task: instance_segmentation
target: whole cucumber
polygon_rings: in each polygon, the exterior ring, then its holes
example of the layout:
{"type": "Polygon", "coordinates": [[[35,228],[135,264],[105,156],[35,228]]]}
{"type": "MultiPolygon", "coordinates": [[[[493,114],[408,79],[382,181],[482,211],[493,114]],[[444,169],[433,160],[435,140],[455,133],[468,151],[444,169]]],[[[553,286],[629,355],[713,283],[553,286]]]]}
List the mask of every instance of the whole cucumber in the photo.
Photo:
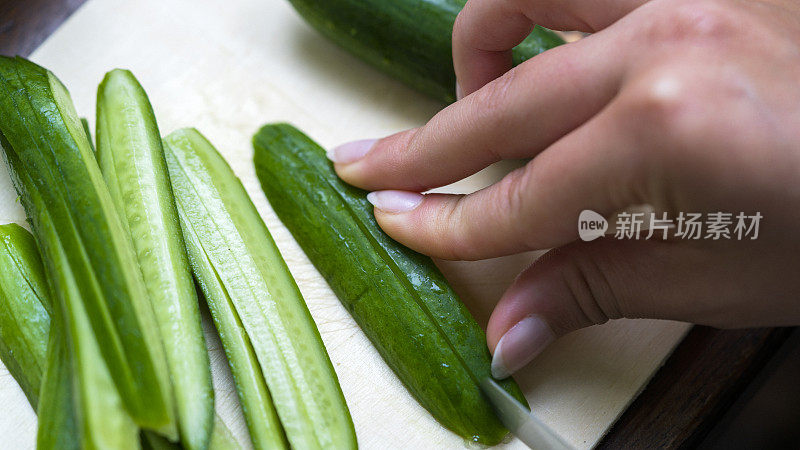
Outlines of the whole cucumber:
{"type": "MultiPolygon", "coordinates": [[[[455,101],[455,77],[452,60],[452,30],[457,15],[467,0],[289,0],[301,16],[320,33],[367,62],[416,89],[446,103],[455,101]]],[[[564,43],[562,39],[551,31],[537,26],[525,40],[513,49],[513,64],[517,65],[548,49],[564,43]]]]}
{"type": "MultiPolygon", "coordinates": [[[[246,332],[289,444],[295,449],[351,449],[357,446],[354,427],[334,370],[315,324],[296,283],[263,221],[241,183],[224,159],[200,133],[193,129],[183,129],[172,133],[164,139],[168,167],[192,266],[207,300],[228,355],[247,356],[250,365],[249,350],[239,348],[231,352],[227,346],[242,346],[241,328],[246,332]],[[237,319],[242,325],[232,326],[237,319]]],[[[239,374],[252,375],[252,369],[234,374],[239,384],[239,374]]],[[[280,439],[273,437],[272,448],[281,445],[280,439]]],[[[235,359],[231,361],[231,369],[237,370],[235,359]]]]}
{"type": "Polygon", "coordinates": [[[130,71],[116,69],[106,74],[98,89],[97,102],[97,159],[116,206],[131,237],[158,325],[165,352],[174,394],[181,443],[189,450],[207,449],[213,426],[214,400],[209,359],[201,326],[198,298],[192,279],[166,165],[161,139],[154,113],[144,90],[130,71]]]}
{"type": "MultiPolygon", "coordinates": [[[[172,435],[176,434],[171,388],[166,362],[153,311],[131,241],[116,210],[89,143],[66,88],[50,71],[21,58],[0,57],[0,130],[7,141],[5,153],[14,174],[14,180],[44,259],[46,272],[65,316],[65,328],[71,341],[79,396],[95,393],[98,386],[106,387],[105,383],[93,385],[104,369],[113,381],[110,387],[123,401],[126,409],[138,425],[172,435]]],[[[92,412],[97,420],[103,420],[101,409],[92,412]]]]}
{"type": "MultiPolygon", "coordinates": [[[[256,174],[273,209],[291,233],[389,365],[412,394],[441,424],[463,437],[488,445],[498,444],[507,433],[480,390],[479,382],[490,375],[490,357],[483,332],[431,260],[393,241],[378,226],[364,191],[346,184],[337,177],[322,148],[298,130],[286,123],[263,126],[253,139],[256,174]]],[[[502,387],[524,403],[521,391],[513,381],[502,381],[502,387]]]]}

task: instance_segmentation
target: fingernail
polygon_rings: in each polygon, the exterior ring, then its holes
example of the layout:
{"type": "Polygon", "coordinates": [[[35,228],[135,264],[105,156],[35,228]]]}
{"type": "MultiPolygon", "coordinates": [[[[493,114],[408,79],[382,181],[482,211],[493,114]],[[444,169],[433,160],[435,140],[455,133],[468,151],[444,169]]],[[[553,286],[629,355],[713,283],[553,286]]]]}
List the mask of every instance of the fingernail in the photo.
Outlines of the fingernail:
{"type": "Polygon", "coordinates": [[[377,208],[383,211],[393,213],[399,213],[411,211],[419,205],[423,199],[423,195],[414,192],[395,190],[374,191],[367,195],[367,200],[377,208]]]}
{"type": "Polygon", "coordinates": [[[458,81],[456,81],[455,87],[456,95],[456,99],[459,100],[462,98],[463,98],[463,91],[458,81]]]}
{"type": "Polygon", "coordinates": [[[491,365],[491,372],[493,377],[499,379],[506,378],[529,363],[545,348],[555,339],[553,332],[544,320],[535,315],[527,317],[516,324],[502,336],[495,349],[491,365]]]}
{"type": "Polygon", "coordinates": [[[363,140],[359,140],[346,143],[333,148],[327,151],[326,155],[332,162],[345,164],[353,162],[365,156],[374,145],[377,139],[367,139],[363,140]]]}

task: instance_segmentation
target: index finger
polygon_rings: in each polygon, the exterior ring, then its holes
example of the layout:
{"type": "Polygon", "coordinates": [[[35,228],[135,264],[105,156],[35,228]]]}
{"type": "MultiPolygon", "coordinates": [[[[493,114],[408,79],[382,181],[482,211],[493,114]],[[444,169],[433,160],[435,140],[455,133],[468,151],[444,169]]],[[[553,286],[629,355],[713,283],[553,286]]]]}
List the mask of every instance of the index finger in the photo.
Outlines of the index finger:
{"type": "Polygon", "coordinates": [[[616,94],[626,69],[626,60],[617,54],[618,48],[609,44],[608,37],[596,36],[571,45],[559,47],[519,66],[481,89],[467,99],[452,104],[441,111],[422,127],[399,133],[372,143],[361,141],[332,149],[330,156],[336,163],[336,171],[343,180],[364,189],[377,190],[393,189],[423,191],[448,184],[470,175],[498,160],[532,157],[592,117],[606,105],[616,94]]]}

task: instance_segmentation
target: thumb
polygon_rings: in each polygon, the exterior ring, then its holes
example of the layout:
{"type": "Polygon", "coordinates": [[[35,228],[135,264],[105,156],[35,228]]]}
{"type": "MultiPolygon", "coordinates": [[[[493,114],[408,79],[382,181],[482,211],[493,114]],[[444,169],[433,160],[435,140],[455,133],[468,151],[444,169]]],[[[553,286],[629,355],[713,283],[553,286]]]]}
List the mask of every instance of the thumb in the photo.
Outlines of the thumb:
{"type": "Polygon", "coordinates": [[[691,281],[699,280],[698,273],[703,273],[701,267],[709,265],[707,252],[681,243],[656,240],[635,241],[604,238],[591,242],[576,242],[549,252],[520,274],[498,303],[489,321],[487,332],[488,345],[493,354],[492,373],[495,378],[503,379],[529,363],[555,339],[572,331],[618,318],[653,318],[689,320],[703,308],[697,296],[705,296],[703,287],[691,281]]]}

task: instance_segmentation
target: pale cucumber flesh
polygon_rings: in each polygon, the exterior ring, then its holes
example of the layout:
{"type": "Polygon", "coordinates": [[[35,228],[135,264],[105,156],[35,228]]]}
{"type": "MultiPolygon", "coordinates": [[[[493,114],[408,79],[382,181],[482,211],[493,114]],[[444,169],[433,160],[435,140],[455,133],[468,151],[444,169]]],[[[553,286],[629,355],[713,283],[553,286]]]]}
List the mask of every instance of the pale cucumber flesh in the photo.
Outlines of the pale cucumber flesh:
{"type": "Polygon", "coordinates": [[[174,394],[181,441],[184,447],[193,450],[207,448],[213,427],[214,400],[209,360],[202,331],[197,297],[190,271],[167,170],[160,136],[152,108],[144,90],[129,71],[117,69],[108,73],[98,89],[97,106],[97,159],[117,209],[132,240],[163,343],[174,394]]]}
{"type": "Polygon", "coordinates": [[[207,259],[241,320],[254,349],[288,441],[293,448],[355,448],[357,444],[351,418],[335,374],[318,332],[300,292],[267,229],[240,182],[218,152],[196,130],[179,130],[165,138],[167,161],[182,219],[191,225],[203,250],[203,254],[189,254],[192,260],[207,259]]]}

